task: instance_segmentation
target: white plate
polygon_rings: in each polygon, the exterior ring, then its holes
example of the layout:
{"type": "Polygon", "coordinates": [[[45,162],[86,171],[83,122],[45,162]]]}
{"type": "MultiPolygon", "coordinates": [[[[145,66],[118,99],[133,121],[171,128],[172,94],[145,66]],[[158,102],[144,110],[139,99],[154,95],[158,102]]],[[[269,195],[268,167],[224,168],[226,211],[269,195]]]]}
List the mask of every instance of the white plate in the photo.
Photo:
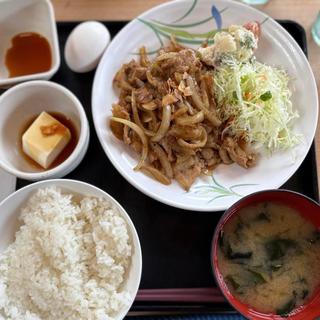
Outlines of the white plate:
{"type": "Polygon", "coordinates": [[[8,173],[2,169],[0,167],[0,202],[8,196],[13,192],[15,191],[16,187],[16,177],[8,173]]]}
{"type": "MultiPolygon", "coordinates": [[[[106,51],[100,63],[95,76],[92,98],[92,110],[95,127],[102,146],[106,154],[117,170],[135,187],[150,197],[172,206],[189,210],[202,211],[214,211],[223,210],[229,207],[241,197],[256,191],[280,187],[294,174],[304,159],[311,145],[315,133],[318,115],[318,98],[316,84],[309,64],[304,54],[294,39],[277,22],[255,9],[237,2],[225,0],[182,0],[167,3],[154,8],[146,12],[131,22],[119,32],[106,51]],[[160,24],[151,26],[154,21],[173,25],[175,29],[192,33],[203,33],[215,29],[221,22],[222,28],[234,24],[243,24],[249,21],[257,21],[262,23],[262,35],[257,53],[258,60],[274,66],[280,66],[286,70],[292,79],[291,85],[293,92],[292,101],[300,116],[294,127],[294,131],[301,133],[304,137],[302,143],[292,151],[275,153],[271,156],[263,156],[256,167],[246,170],[234,164],[229,166],[221,165],[214,171],[213,177],[200,177],[189,192],[185,192],[175,181],[169,186],[164,186],[139,172],[134,172],[133,168],[137,161],[137,157],[122,143],[113,136],[107,124],[107,120],[110,116],[112,103],[118,101],[118,96],[112,85],[113,77],[122,64],[136,57],[137,49],[143,45],[150,51],[158,49],[162,42],[167,42],[165,29],[161,28],[160,24]]],[[[184,39],[185,42],[203,41],[203,39],[184,39]]],[[[188,43],[192,47],[200,46],[188,43]]]]}

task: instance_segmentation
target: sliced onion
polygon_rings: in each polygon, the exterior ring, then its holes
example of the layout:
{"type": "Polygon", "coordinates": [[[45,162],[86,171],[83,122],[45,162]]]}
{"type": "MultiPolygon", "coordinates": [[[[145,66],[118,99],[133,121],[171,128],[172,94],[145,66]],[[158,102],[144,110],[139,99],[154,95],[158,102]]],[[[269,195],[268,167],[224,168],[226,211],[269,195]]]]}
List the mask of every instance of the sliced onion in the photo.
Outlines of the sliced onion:
{"type": "Polygon", "coordinates": [[[147,111],[152,111],[156,109],[157,109],[158,106],[157,105],[154,101],[152,101],[141,105],[142,109],[146,110],[147,111]]]}
{"type": "Polygon", "coordinates": [[[201,126],[202,134],[202,140],[198,141],[199,142],[191,143],[187,142],[184,140],[180,138],[177,141],[177,142],[180,146],[185,148],[192,149],[200,148],[205,146],[207,141],[207,135],[206,130],[202,127],[201,126]]]}
{"type": "Polygon", "coordinates": [[[232,161],[228,153],[225,149],[221,148],[219,150],[219,155],[221,159],[224,164],[229,164],[233,163],[233,159],[232,161]]]}
{"type": "Polygon", "coordinates": [[[209,101],[208,95],[206,89],[206,85],[204,81],[204,79],[202,79],[200,85],[202,97],[203,104],[205,108],[209,109],[210,106],[209,101]]]}
{"type": "Polygon", "coordinates": [[[144,113],[142,116],[142,121],[143,123],[147,123],[152,122],[153,119],[152,118],[150,114],[148,113],[144,113]]]}
{"type": "Polygon", "coordinates": [[[169,105],[163,107],[162,120],[159,128],[155,136],[154,136],[150,139],[154,142],[158,142],[164,137],[168,130],[170,126],[171,114],[171,106],[169,105]]]}
{"type": "Polygon", "coordinates": [[[145,128],[144,127],[140,119],[138,111],[136,104],[135,93],[133,89],[131,96],[131,104],[133,115],[134,122],[142,129],[147,136],[154,136],[155,134],[155,133],[145,128]]]}
{"type": "Polygon", "coordinates": [[[185,116],[177,118],[175,119],[176,123],[182,126],[185,125],[191,125],[202,122],[204,119],[204,113],[205,112],[201,111],[196,114],[192,116],[185,116]]]}
{"type": "Polygon", "coordinates": [[[174,136],[175,137],[184,139],[189,140],[193,140],[197,139],[201,136],[202,132],[201,128],[200,126],[196,127],[192,126],[180,126],[174,125],[169,131],[170,135],[174,136]]]}
{"type": "Polygon", "coordinates": [[[178,98],[172,94],[170,93],[162,97],[162,106],[166,106],[167,105],[172,104],[178,101],[178,98]]]}
{"type": "Polygon", "coordinates": [[[171,179],[173,178],[173,173],[172,168],[167,155],[165,151],[162,148],[162,147],[155,143],[152,143],[151,145],[152,149],[156,154],[157,155],[162,167],[164,171],[166,176],[171,179]]]}
{"type": "Polygon", "coordinates": [[[162,172],[155,168],[147,165],[143,165],[141,168],[141,171],[143,171],[147,173],[148,174],[152,175],[156,180],[165,185],[169,185],[171,184],[171,180],[162,173],[162,172]]]}
{"type": "Polygon", "coordinates": [[[216,127],[220,126],[222,122],[221,121],[215,114],[216,113],[214,113],[210,111],[206,111],[205,114],[206,119],[209,121],[216,127]]]}
{"type": "Polygon", "coordinates": [[[197,113],[197,110],[194,108],[193,107],[188,101],[183,102],[185,103],[185,104],[188,108],[188,113],[191,115],[193,115],[197,113]]]}
{"type": "Polygon", "coordinates": [[[157,88],[158,84],[158,80],[154,77],[152,75],[150,70],[147,70],[146,72],[146,76],[148,81],[153,87],[157,88]]]}
{"type": "Polygon", "coordinates": [[[155,132],[158,128],[158,124],[157,117],[155,113],[155,111],[146,111],[147,114],[151,117],[152,121],[152,128],[155,132]]]}
{"type": "Polygon", "coordinates": [[[192,96],[191,96],[194,103],[198,109],[203,110],[204,108],[203,103],[198,93],[197,92],[194,82],[191,76],[187,76],[186,81],[187,81],[187,85],[190,87],[192,94],[192,96]]]}
{"type": "Polygon", "coordinates": [[[127,126],[137,133],[137,134],[141,140],[142,144],[142,152],[141,157],[137,165],[134,169],[135,170],[139,170],[144,163],[148,155],[148,141],[146,136],[142,129],[137,125],[131,121],[124,119],[115,117],[111,117],[111,119],[109,120],[121,123],[127,126]]]}
{"type": "Polygon", "coordinates": [[[220,126],[221,124],[221,122],[215,114],[207,109],[204,105],[198,93],[197,92],[194,82],[191,76],[188,76],[186,80],[188,85],[191,89],[192,93],[192,99],[197,108],[203,111],[206,118],[207,119],[215,126],[220,126]]]}
{"type": "Polygon", "coordinates": [[[207,95],[209,100],[209,109],[211,110],[215,110],[216,108],[216,103],[214,97],[214,93],[213,78],[212,76],[208,71],[202,78],[205,84],[206,90],[207,95]]]}
{"type": "Polygon", "coordinates": [[[167,52],[162,54],[156,58],[156,61],[160,61],[170,59],[177,57],[178,53],[176,52],[167,52]]]}
{"type": "Polygon", "coordinates": [[[227,126],[222,130],[221,135],[221,140],[224,140],[225,137],[228,133],[232,126],[232,122],[231,124],[227,126]]]}
{"type": "Polygon", "coordinates": [[[180,108],[175,112],[173,114],[171,118],[174,119],[175,119],[181,116],[187,112],[188,111],[188,107],[187,106],[183,106],[180,108]]]}
{"type": "Polygon", "coordinates": [[[140,55],[140,64],[145,67],[147,67],[149,64],[150,63],[147,56],[146,52],[146,48],[144,47],[145,46],[141,47],[139,51],[140,55]]]}

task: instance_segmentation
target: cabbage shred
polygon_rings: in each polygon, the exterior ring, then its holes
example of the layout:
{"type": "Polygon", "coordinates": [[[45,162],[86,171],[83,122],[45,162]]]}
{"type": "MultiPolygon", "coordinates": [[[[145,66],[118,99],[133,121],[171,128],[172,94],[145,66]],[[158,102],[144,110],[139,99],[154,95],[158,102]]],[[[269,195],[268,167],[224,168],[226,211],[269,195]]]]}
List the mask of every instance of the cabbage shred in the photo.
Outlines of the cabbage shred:
{"type": "Polygon", "coordinates": [[[253,57],[247,62],[241,62],[227,54],[221,57],[220,62],[213,73],[214,83],[214,92],[220,117],[223,121],[227,121],[231,123],[229,129],[234,135],[244,137],[251,143],[255,143],[256,148],[263,147],[270,151],[280,150],[284,150],[294,147],[299,141],[299,136],[292,133],[292,120],[298,117],[298,113],[292,110],[291,93],[288,86],[289,78],[286,72],[280,69],[265,65],[259,62],[253,57]]]}

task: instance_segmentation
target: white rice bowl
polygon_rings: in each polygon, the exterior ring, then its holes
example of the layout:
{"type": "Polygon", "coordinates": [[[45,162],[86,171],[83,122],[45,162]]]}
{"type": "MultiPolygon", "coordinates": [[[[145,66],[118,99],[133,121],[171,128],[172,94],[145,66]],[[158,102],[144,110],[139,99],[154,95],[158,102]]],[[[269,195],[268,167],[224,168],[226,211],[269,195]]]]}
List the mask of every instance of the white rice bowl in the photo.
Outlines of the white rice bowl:
{"type": "MultiPolygon", "coordinates": [[[[90,319],[94,320],[119,319],[124,316],[133,302],[140,279],[141,265],[138,269],[136,289],[131,290],[127,283],[130,276],[133,263],[133,255],[137,249],[134,245],[131,228],[120,209],[108,198],[92,196],[75,196],[55,186],[45,187],[34,189],[22,204],[22,209],[17,210],[22,225],[15,235],[15,241],[8,246],[0,255],[0,319],[24,320],[57,319],[63,320],[90,319]]],[[[1,215],[5,201],[0,206],[1,215]]],[[[2,228],[0,219],[0,233],[2,228]]]]}

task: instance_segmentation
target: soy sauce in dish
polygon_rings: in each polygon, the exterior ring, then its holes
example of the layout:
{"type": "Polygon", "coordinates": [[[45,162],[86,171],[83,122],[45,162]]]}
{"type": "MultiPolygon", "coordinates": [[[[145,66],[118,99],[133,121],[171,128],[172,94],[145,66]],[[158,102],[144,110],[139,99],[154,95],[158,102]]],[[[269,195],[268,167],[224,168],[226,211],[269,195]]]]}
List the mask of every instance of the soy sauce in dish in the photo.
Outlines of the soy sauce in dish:
{"type": "Polygon", "coordinates": [[[48,40],[40,34],[32,32],[26,32],[15,35],[12,39],[12,46],[7,50],[5,58],[5,64],[9,72],[9,77],[13,77],[27,75],[44,72],[48,71],[51,67],[52,63],[51,49],[48,40]]]}
{"type": "Polygon", "coordinates": [[[71,134],[71,139],[66,146],[49,167],[49,168],[45,169],[41,166],[24,152],[22,146],[22,136],[39,115],[34,116],[27,121],[25,123],[21,129],[19,136],[19,150],[20,154],[28,164],[32,166],[35,169],[42,171],[49,170],[59,165],[65,161],[72,153],[75,149],[78,142],[78,132],[74,124],[70,118],[61,113],[57,112],[46,112],[49,114],[64,125],[64,126],[68,128],[71,134]]]}

